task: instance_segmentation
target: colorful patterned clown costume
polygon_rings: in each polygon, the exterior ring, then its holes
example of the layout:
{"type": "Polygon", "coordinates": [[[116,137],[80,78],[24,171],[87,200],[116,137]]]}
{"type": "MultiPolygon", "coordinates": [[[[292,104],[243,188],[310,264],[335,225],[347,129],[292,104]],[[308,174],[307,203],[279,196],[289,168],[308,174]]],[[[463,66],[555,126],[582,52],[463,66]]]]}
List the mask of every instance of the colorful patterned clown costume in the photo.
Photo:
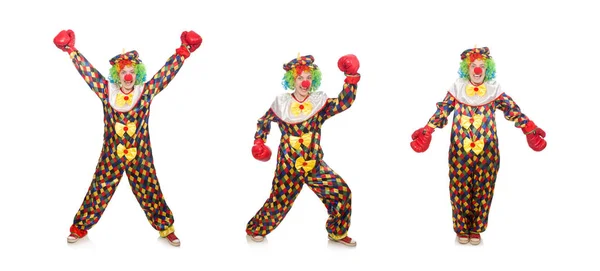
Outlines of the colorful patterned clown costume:
{"type": "Polygon", "coordinates": [[[480,233],[486,230],[495,182],[500,163],[495,120],[495,113],[497,109],[501,110],[507,120],[514,121],[516,127],[524,127],[529,120],[520,110],[517,104],[507,95],[501,91],[500,85],[493,81],[488,81],[477,87],[473,86],[467,79],[458,79],[450,89],[444,100],[437,104],[438,109],[430,119],[428,125],[433,128],[443,128],[447,123],[447,117],[454,109],[449,156],[450,193],[453,213],[453,226],[456,233],[480,233]]]}
{"type": "Polygon", "coordinates": [[[321,200],[327,209],[329,217],[326,223],[326,229],[330,237],[336,240],[346,237],[350,225],[351,209],[351,192],[348,186],[341,177],[330,168],[322,159],[324,155],[320,145],[321,133],[321,128],[324,122],[331,117],[349,108],[355,100],[357,85],[346,83],[337,98],[327,98],[325,93],[321,92],[312,93],[303,101],[297,101],[293,95],[286,93],[276,98],[271,107],[263,117],[258,120],[257,129],[254,139],[261,139],[265,141],[270,130],[271,122],[277,122],[282,133],[277,158],[277,165],[271,193],[263,206],[247,224],[247,234],[254,236],[265,236],[275,229],[281,222],[289,211],[302,188],[305,183],[321,200]]]}
{"type": "Polygon", "coordinates": [[[75,66],[90,87],[102,101],[104,114],[104,141],[101,153],[92,182],[81,206],[75,216],[72,228],[85,231],[91,228],[98,222],[111,199],[125,171],[134,194],[152,226],[164,237],[174,231],[173,225],[174,221],[173,215],[165,201],[159,185],[153,161],[152,152],[148,130],[149,110],[153,98],[164,89],[177,73],[183,64],[185,57],[175,54],[168,59],[166,63],[152,79],[143,85],[136,85],[131,93],[126,95],[114,84],[110,84],[85,58],[82,54],[76,50],[69,54],[75,66]]]}

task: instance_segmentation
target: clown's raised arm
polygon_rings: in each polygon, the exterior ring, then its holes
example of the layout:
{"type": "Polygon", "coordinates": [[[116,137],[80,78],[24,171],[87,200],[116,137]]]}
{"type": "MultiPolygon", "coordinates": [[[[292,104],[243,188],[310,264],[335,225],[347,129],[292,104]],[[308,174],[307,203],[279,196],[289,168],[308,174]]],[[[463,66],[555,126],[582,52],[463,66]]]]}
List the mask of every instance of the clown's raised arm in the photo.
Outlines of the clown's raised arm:
{"type": "Polygon", "coordinates": [[[108,85],[107,81],[89,62],[75,47],[75,33],[71,30],[61,30],[54,39],[54,42],[57,47],[65,52],[68,52],[71,59],[76,68],[88,85],[100,98],[104,98],[106,88],[108,85]]]}
{"type": "Polygon", "coordinates": [[[175,76],[183,64],[186,58],[200,46],[202,42],[202,38],[198,34],[193,31],[184,31],[181,35],[181,42],[182,44],[171,57],[167,60],[165,64],[152,78],[152,79],[145,84],[145,92],[154,96],[163,90],[175,76]]]}
{"type": "Polygon", "coordinates": [[[345,73],[346,77],[343,87],[337,98],[328,98],[325,109],[325,115],[327,119],[350,108],[356,98],[357,84],[360,79],[360,74],[357,72],[360,66],[359,62],[355,55],[350,54],[342,57],[338,60],[338,66],[341,71],[345,73]]]}

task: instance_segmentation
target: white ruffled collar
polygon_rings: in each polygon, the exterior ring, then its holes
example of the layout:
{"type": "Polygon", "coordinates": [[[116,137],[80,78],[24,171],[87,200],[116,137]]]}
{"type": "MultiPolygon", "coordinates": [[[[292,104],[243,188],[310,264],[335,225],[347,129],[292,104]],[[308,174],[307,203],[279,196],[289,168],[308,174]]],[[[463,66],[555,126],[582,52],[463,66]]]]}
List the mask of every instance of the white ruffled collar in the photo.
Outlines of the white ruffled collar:
{"type": "Polygon", "coordinates": [[[298,101],[289,93],[287,93],[277,96],[271,106],[272,110],[278,118],[287,123],[291,123],[292,124],[302,122],[312,117],[324,107],[327,101],[327,95],[323,92],[313,92],[303,101],[298,101]]]}
{"type": "Polygon", "coordinates": [[[120,92],[120,87],[115,84],[110,83],[108,88],[109,96],[109,103],[111,107],[120,112],[127,112],[131,110],[138,103],[140,98],[143,91],[144,85],[135,85],[131,93],[132,102],[126,104],[122,106],[118,106],[117,101],[117,94],[121,93],[121,95],[128,95],[120,92]]]}
{"type": "Polygon", "coordinates": [[[454,97],[461,103],[472,106],[478,106],[486,104],[491,102],[503,94],[500,85],[494,80],[484,82],[486,89],[486,93],[482,96],[477,95],[469,96],[466,91],[467,86],[471,84],[468,80],[462,78],[458,78],[450,88],[448,92],[454,97]]]}

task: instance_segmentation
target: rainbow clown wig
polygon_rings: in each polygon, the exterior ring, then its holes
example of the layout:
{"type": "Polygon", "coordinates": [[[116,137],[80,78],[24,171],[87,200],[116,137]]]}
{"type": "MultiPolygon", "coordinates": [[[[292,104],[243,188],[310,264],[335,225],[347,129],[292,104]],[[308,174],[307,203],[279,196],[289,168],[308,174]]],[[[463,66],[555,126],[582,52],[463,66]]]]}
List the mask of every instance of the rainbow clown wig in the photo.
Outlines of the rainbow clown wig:
{"type": "Polygon", "coordinates": [[[484,61],[486,70],[484,81],[488,81],[494,79],[496,75],[496,68],[495,63],[490,54],[489,47],[483,47],[479,48],[468,49],[462,52],[461,56],[461,60],[460,67],[458,72],[461,78],[469,79],[469,67],[471,63],[478,59],[484,61]]]}
{"type": "Polygon", "coordinates": [[[311,93],[315,91],[319,88],[321,82],[322,76],[321,72],[316,64],[314,64],[314,57],[311,55],[305,55],[292,60],[286,64],[283,65],[283,68],[286,72],[282,80],[282,84],[285,89],[295,90],[295,81],[298,75],[302,74],[305,71],[310,72],[312,77],[311,87],[309,91],[311,93]]]}
{"type": "Polygon", "coordinates": [[[120,54],[114,57],[110,61],[111,66],[109,73],[109,81],[114,84],[118,85],[121,84],[119,74],[122,69],[128,66],[132,66],[136,75],[136,80],[134,85],[139,85],[143,84],[146,79],[146,71],[145,66],[139,58],[137,51],[133,50],[126,53],[120,54]]]}

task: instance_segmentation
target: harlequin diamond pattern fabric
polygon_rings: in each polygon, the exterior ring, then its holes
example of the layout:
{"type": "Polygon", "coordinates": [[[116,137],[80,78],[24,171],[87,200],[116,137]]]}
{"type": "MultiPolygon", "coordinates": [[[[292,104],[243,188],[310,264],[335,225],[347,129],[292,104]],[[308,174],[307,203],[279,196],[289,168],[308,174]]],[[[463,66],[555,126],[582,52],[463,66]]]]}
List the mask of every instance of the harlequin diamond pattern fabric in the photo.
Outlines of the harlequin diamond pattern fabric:
{"type": "Polygon", "coordinates": [[[329,235],[336,240],[344,238],[347,234],[350,225],[351,211],[351,190],[342,178],[327,165],[323,160],[324,155],[320,145],[321,135],[321,128],[325,120],[349,108],[355,99],[357,85],[353,84],[345,84],[337,98],[328,99],[326,104],[320,111],[310,118],[299,123],[288,123],[283,121],[275,114],[273,110],[269,110],[258,122],[255,138],[265,140],[269,134],[271,122],[277,122],[282,134],[279,145],[276,170],[272,185],[271,193],[263,205],[247,224],[246,232],[250,235],[255,235],[265,236],[275,229],[286,216],[303,186],[305,184],[321,199],[329,214],[325,227],[329,235]]]}
{"type": "Polygon", "coordinates": [[[91,88],[101,98],[104,114],[104,141],[101,154],[90,186],[82,204],[76,214],[73,223],[74,228],[86,231],[94,226],[98,222],[111,199],[124,173],[126,173],[133,193],[153,228],[159,231],[173,231],[174,219],[161,191],[153,161],[148,128],[150,105],[154,96],[164,89],[180,69],[184,59],[177,55],[172,55],[165,64],[150,81],[144,84],[144,90],[136,105],[130,110],[126,112],[118,111],[111,106],[108,100],[108,82],[77,50],[70,54],[74,65],[91,88]]]}
{"type": "Polygon", "coordinates": [[[450,181],[449,185],[453,219],[453,225],[455,233],[480,233],[486,230],[493,196],[495,183],[500,163],[495,116],[496,110],[501,110],[507,120],[514,121],[516,127],[523,127],[528,122],[528,118],[522,113],[514,101],[508,95],[503,94],[493,101],[484,105],[473,106],[459,102],[449,93],[442,102],[437,103],[437,110],[429,120],[429,124],[442,129],[447,123],[447,117],[454,110],[452,125],[449,155],[449,175],[450,181]],[[472,144],[466,147],[465,143],[472,144]]]}

